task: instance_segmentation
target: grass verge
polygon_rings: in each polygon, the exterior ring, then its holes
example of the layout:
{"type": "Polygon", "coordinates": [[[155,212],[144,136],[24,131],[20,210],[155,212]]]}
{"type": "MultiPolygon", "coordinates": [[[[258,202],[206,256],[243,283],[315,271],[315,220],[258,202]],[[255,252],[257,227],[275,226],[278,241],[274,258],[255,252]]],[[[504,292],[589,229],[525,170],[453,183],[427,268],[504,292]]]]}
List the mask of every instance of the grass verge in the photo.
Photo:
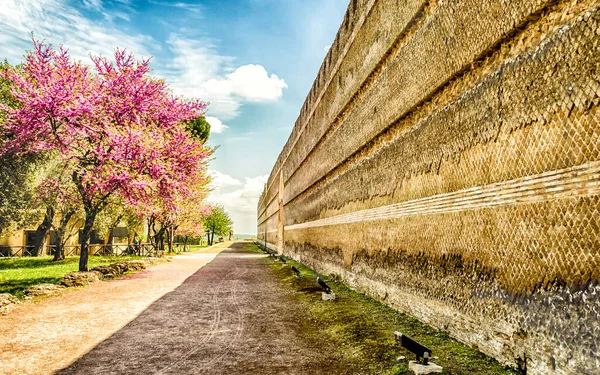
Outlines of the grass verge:
{"type": "Polygon", "coordinates": [[[207,248],[209,246],[207,245],[189,245],[186,247],[186,251],[183,253],[193,252],[197,252],[207,248]]]}
{"type": "MultiPolygon", "coordinates": [[[[51,256],[43,257],[28,257],[20,258],[0,259],[0,293],[10,293],[22,299],[24,290],[33,285],[44,283],[58,284],[62,276],[70,272],[78,271],[79,256],[68,256],[64,261],[53,262],[51,256]]],[[[101,265],[107,265],[111,263],[139,259],[144,258],[137,256],[90,256],[88,263],[88,269],[101,265]]]]}
{"type": "MultiPolygon", "coordinates": [[[[422,323],[416,319],[395,310],[361,293],[354,291],[342,283],[331,280],[303,265],[286,258],[288,266],[284,266],[270,258],[264,258],[283,285],[294,290],[292,297],[306,306],[310,319],[305,324],[305,329],[314,331],[315,335],[323,336],[332,342],[346,362],[349,374],[411,375],[406,364],[398,364],[396,360],[400,355],[412,360],[414,355],[394,343],[393,331],[400,331],[431,349],[434,355],[440,358],[434,362],[444,367],[443,374],[451,375],[466,374],[491,375],[513,375],[517,373],[500,365],[497,361],[466,345],[451,338],[445,333],[422,323]],[[337,296],[335,301],[322,301],[321,290],[315,280],[317,276],[323,278],[332,288],[337,296]],[[293,265],[301,271],[301,277],[295,277],[289,265],[293,265]]],[[[253,244],[251,251],[257,251],[259,247],[253,244]]]]}

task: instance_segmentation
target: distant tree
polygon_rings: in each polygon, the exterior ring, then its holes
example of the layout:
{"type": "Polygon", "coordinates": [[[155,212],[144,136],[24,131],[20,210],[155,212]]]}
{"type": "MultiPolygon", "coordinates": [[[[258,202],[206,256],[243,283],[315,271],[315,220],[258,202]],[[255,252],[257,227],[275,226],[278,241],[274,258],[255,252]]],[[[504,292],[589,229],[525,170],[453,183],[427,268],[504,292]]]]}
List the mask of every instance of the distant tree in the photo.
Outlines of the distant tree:
{"type": "MultiPolygon", "coordinates": [[[[32,217],[29,210],[33,195],[33,190],[35,170],[43,160],[41,154],[31,154],[23,155],[13,152],[0,154],[0,235],[4,235],[11,226],[19,227],[25,225],[32,217]]],[[[0,76],[0,145],[4,141],[15,137],[12,132],[3,130],[3,125],[8,110],[17,108],[21,105],[11,93],[11,82],[0,76]]],[[[0,71],[8,69],[10,64],[0,62],[0,71]]]]}
{"type": "Polygon", "coordinates": [[[231,232],[233,223],[228,214],[221,205],[212,206],[210,213],[203,221],[203,226],[207,236],[208,245],[212,245],[214,241],[214,235],[216,234],[219,236],[228,236],[231,232]]]}
{"type": "Polygon", "coordinates": [[[21,227],[30,222],[33,218],[31,214],[30,207],[33,197],[33,181],[39,158],[35,155],[28,155],[20,156],[13,154],[5,154],[0,156],[0,235],[5,234],[12,226],[17,227],[21,227]]]}
{"type": "Polygon", "coordinates": [[[178,209],[174,218],[175,219],[172,234],[176,231],[178,236],[183,236],[184,250],[185,250],[189,239],[200,236],[204,233],[203,222],[204,218],[210,214],[210,207],[204,201],[209,192],[208,188],[202,184],[198,184],[194,193],[184,197],[178,205],[178,209]]]}
{"type": "MultiPolygon", "coordinates": [[[[146,203],[136,206],[136,212],[141,216],[146,218],[147,238],[155,247],[161,250],[166,250],[165,243],[170,253],[174,250],[173,246],[176,236],[186,236],[191,237],[203,234],[202,221],[210,212],[210,207],[204,202],[210,191],[207,185],[211,181],[207,169],[209,157],[202,160],[206,164],[189,179],[186,190],[183,194],[176,193],[168,203],[159,196],[154,196],[150,204],[146,203]]],[[[203,146],[207,156],[212,155],[213,149],[203,146]]]]}
{"type": "Polygon", "coordinates": [[[186,130],[191,134],[193,138],[203,143],[207,141],[210,135],[210,125],[204,116],[200,116],[198,117],[186,122],[186,130]]]}

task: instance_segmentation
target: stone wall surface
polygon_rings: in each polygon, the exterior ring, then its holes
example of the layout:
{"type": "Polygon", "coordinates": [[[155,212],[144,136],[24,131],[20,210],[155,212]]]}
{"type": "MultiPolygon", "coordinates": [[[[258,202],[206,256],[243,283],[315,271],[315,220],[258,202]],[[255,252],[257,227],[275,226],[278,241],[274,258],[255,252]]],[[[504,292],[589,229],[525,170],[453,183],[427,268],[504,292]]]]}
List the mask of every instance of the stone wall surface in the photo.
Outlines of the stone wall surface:
{"type": "Polygon", "coordinates": [[[258,204],[258,236],[285,253],[372,296],[444,331],[509,365],[526,369],[527,374],[600,374],[600,0],[547,1],[543,0],[353,0],[332,46],[323,63],[292,132],[277,161],[258,204]]]}

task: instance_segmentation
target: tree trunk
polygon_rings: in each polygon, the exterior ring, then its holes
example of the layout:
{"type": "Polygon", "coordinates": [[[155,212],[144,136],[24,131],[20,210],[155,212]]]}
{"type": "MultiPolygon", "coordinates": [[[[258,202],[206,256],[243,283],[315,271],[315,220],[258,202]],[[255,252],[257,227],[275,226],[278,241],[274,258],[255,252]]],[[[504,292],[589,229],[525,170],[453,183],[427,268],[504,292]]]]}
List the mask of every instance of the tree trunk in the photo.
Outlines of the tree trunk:
{"type": "MultiPolygon", "coordinates": [[[[176,228],[172,227],[170,233],[169,239],[170,243],[170,247],[172,250],[174,243],[174,235],[175,229],[176,228]]],[[[177,249],[174,250],[177,251],[177,249]]]]}
{"type": "MultiPolygon", "coordinates": [[[[174,241],[175,237],[175,233],[179,226],[174,224],[170,226],[167,233],[168,237],[167,238],[169,245],[169,252],[172,252],[173,250],[174,241]]],[[[177,250],[178,249],[175,249],[175,253],[177,250]]]]}
{"type": "Polygon", "coordinates": [[[170,253],[172,252],[172,249],[170,243],[170,230],[168,226],[165,230],[166,240],[166,244],[167,252],[170,253]]]}
{"type": "Polygon", "coordinates": [[[80,258],[79,265],[79,272],[88,271],[87,262],[88,264],[89,248],[89,244],[92,230],[96,215],[98,210],[86,208],[86,212],[85,221],[80,240],[81,246],[80,258]]]}
{"type": "Polygon", "coordinates": [[[174,251],[173,248],[173,226],[170,226],[167,230],[166,232],[167,236],[167,242],[169,253],[171,253],[174,251]]]}
{"type": "Polygon", "coordinates": [[[61,240],[61,235],[57,229],[56,238],[57,238],[57,242],[55,246],[54,253],[53,261],[58,261],[63,260],[65,259],[64,252],[64,245],[60,242],[61,240]]]}
{"type": "Polygon", "coordinates": [[[151,243],[153,242],[153,238],[151,234],[151,230],[154,220],[153,218],[148,218],[147,221],[148,226],[147,235],[147,240],[151,243]]]}
{"type": "Polygon", "coordinates": [[[164,240],[165,228],[161,226],[161,228],[156,232],[155,239],[157,246],[159,250],[164,251],[164,240]]]}
{"type": "Polygon", "coordinates": [[[154,236],[152,237],[156,248],[161,251],[164,250],[164,236],[166,228],[165,228],[162,224],[159,230],[157,231],[155,227],[155,223],[153,221],[153,226],[152,224],[154,236]]]}
{"type": "Polygon", "coordinates": [[[47,206],[44,218],[41,224],[37,227],[36,231],[36,235],[34,245],[32,252],[32,256],[40,256],[45,255],[45,250],[46,238],[51,228],[55,213],[54,207],[47,206]]]}
{"type": "Polygon", "coordinates": [[[64,247],[67,239],[65,237],[66,232],[68,224],[71,218],[75,214],[75,210],[71,210],[63,214],[60,221],[59,226],[56,230],[56,245],[53,262],[54,261],[64,260],[65,256],[64,255],[64,247]]]}
{"type": "Polygon", "coordinates": [[[114,237],[113,235],[114,229],[120,222],[123,216],[124,215],[119,215],[110,225],[108,229],[106,239],[107,237],[106,244],[106,249],[111,255],[113,252],[113,247],[114,237]]]}

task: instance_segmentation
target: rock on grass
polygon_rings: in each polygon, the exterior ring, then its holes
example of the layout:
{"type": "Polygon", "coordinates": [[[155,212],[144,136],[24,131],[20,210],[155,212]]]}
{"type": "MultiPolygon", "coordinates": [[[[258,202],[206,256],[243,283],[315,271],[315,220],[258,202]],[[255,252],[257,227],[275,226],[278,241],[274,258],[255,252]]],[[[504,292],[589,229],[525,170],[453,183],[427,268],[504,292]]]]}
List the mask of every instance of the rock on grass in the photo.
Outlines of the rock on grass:
{"type": "Polygon", "coordinates": [[[56,294],[62,290],[66,287],[62,285],[52,284],[38,284],[30,287],[25,290],[24,294],[28,297],[48,296],[56,294]]]}
{"type": "Polygon", "coordinates": [[[93,268],[92,271],[98,272],[102,274],[104,278],[111,279],[118,277],[124,274],[129,272],[133,272],[145,269],[147,266],[146,262],[140,261],[128,261],[126,262],[119,262],[115,263],[105,266],[98,266],[93,268]]]}
{"type": "Polygon", "coordinates": [[[16,307],[19,302],[18,298],[17,298],[11,294],[7,293],[1,293],[0,296],[0,314],[4,315],[14,308],[16,307]]]}
{"type": "Polygon", "coordinates": [[[149,265],[153,265],[161,262],[161,260],[150,258],[146,259],[112,263],[112,264],[94,267],[90,272],[73,272],[65,275],[61,280],[61,284],[67,287],[82,286],[94,283],[103,279],[112,279],[117,278],[129,272],[135,272],[146,269],[149,265]]]}
{"type": "Polygon", "coordinates": [[[95,271],[90,271],[86,272],[72,272],[67,274],[62,277],[60,282],[62,286],[69,287],[84,286],[99,281],[103,278],[102,273],[95,271]]]}

